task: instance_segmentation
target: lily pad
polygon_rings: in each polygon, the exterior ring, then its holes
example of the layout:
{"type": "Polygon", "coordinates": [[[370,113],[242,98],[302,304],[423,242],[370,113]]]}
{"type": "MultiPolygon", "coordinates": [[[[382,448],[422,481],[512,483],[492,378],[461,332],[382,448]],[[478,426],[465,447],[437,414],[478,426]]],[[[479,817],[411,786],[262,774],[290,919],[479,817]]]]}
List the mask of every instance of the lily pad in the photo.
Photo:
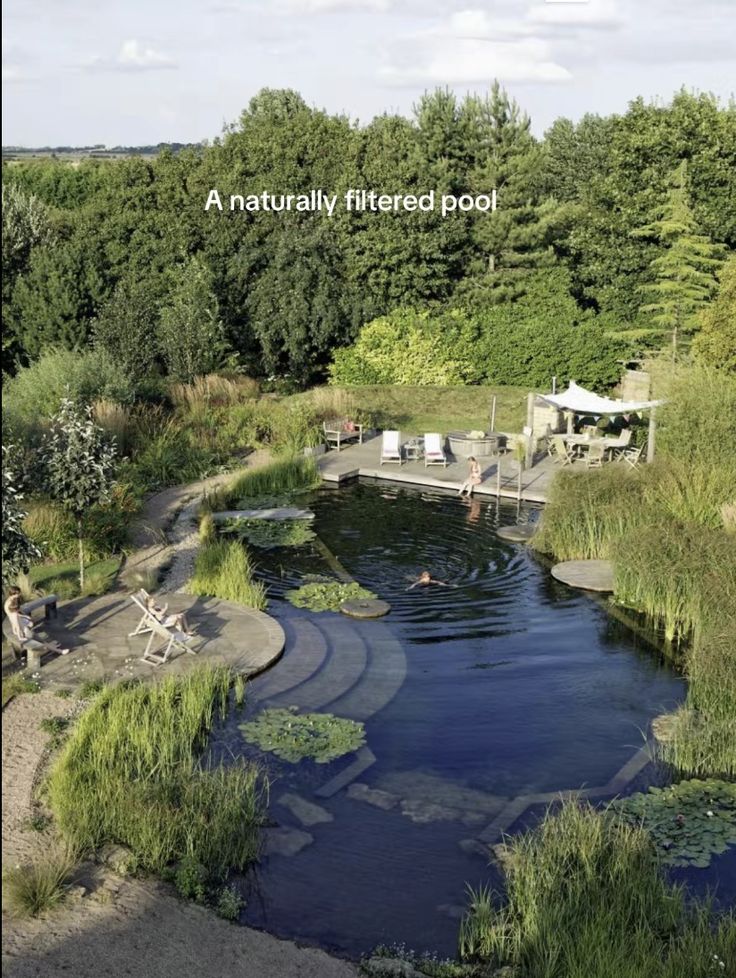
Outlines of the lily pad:
{"type": "Polygon", "coordinates": [[[235,535],[254,546],[264,549],[289,546],[291,547],[302,546],[315,538],[315,534],[306,520],[271,520],[238,518],[229,520],[223,525],[221,532],[235,535]]]}
{"type": "Polygon", "coordinates": [[[356,750],[365,743],[365,729],[362,723],[328,714],[316,713],[298,714],[296,708],[284,709],[266,709],[254,720],[238,725],[245,740],[291,763],[296,763],[309,757],[322,765],[356,750]]]}
{"type": "Polygon", "coordinates": [[[612,803],[611,809],[632,824],[642,825],[651,835],[662,856],[663,862],[672,866],[705,868],[709,865],[712,855],[722,853],[731,845],[736,844],[736,784],[713,779],[709,780],[689,779],[665,788],[650,788],[648,792],[635,794],[612,803]]]}
{"type": "Polygon", "coordinates": [[[343,583],[335,580],[327,582],[315,582],[307,583],[298,588],[287,593],[286,597],[294,606],[317,612],[328,611],[339,611],[343,602],[356,600],[375,599],[377,595],[356,583],[343,583]]]}

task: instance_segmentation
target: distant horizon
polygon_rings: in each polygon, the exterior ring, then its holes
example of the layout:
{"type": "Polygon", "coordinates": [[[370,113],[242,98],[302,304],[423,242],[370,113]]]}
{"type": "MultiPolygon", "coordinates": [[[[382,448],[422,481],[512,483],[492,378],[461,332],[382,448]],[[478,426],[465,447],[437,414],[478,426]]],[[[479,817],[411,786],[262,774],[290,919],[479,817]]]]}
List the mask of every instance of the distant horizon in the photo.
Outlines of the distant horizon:
{"type": "MultiPolygon", "coordinates": [[[[188,140],[180,138],[156,139],[134,142],[107,142],[97,141],[81,143],[37,143],[33,145],[17,143],[2,143],[2,152],[65,151],[97,150],[101,152],[111,152],[117,150],[133,150],[152,147],[178,146],[185,148],[208,145],[225,133],[227,127],[234,124],[235,120],[224,123],[222,129],[214,136],[188,140]]],[[[549,128],[556,119],[567,118],[576,124],[587,115],[601,116],[624,115],[633,101],[641,98],[648,104],[668,105],[678,93],[684,89],[695,96],[704,95],[715,97],[723,107],[736,101],[734,93],[724,96],[718,93],[680,84],[667,96],[653,96],[635,95],[628,99],[620,109],[604,112],[586,109],[576,118],[562,114],[555,117],[542,132],[535,129],[534,120],[522,101],[516,98],[520,109],[530,117],[532,131],[537,138],[542,139],[549,128]]],[[[360,120],[343,112],[332,112],[326,107],[307,103],[310,109],[330,115],[346,115],[352,123],[363,127],[382,115],[398,115],[410,119],[413,114],[413,107],[406,112],[385,110],[377,113],[368,120],[360,120]]],[[[469,95],[483,95],[490,91],[490,84],[483,89],[471,89],[463,93],[455,93],[459,99],[469,95]]],[[[439,85],[425,91],[429,92],[447,87],[439,85]]],[[[237,117],[248,108],[249,98],[237,117]]],[[[253,97],[258,93],[259,89],[253,93],[253,97]]]]}
{"type": "Polygon", "coordinates": [[[424,90],[447,86],[460,97],[468,91],[485,91],[495,77],[530,116],[535,135],[541,136],[559,116],[576,121],[589,112],[604,115],[624,113],[632,98],[665,99],[682,87],[728,99],[734,95],[732,0],[593,0],[572,3],[537,0],[177,0],[131,0],[123,6],[108,0],[10,0],[3,6],[3,145],[25,148],[60,146],[138,146],[172,142],[199,143],[217,138],[262,87],[295,89],[308,104],[362,123],[384,113],[407,115],[424,90]]]}

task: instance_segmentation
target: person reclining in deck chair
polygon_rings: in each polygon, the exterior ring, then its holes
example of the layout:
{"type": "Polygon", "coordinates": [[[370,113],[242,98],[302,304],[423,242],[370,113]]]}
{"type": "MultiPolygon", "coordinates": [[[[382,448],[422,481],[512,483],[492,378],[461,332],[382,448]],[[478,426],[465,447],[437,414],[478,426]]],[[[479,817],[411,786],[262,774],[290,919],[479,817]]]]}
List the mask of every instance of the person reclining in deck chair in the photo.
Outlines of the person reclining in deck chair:
{"type": "Polygon", "coordinates": [[[150,615],[166,628],[172,628],[177,630],[187,637],[192,637],[194,633],[189,627],[185,612],[168,614],[168,603],[162,606],[158,606],[154,597],[149,595],[146,599],[146,608],[150,615]]]}
{"type": "Polygon", "coordinates": [[[20,644],[33,640],[47,651],[51,651],[63,655],[68,654],[70,650],[66,648],[61,648],[55,643],[40,642],[34,638],[35,625],[31,617],[22,611],[22,593],[20,587],[13,586],[9,588],[9,593],[4,605],[4,610],[9,620],[13,634],[20,644]]]}
{"type": "Polygon", "coordinates": [[[457,587],[457,584],[452,584],[434,579],[431,577],[430,572],[425,570],[421,572],[419,578],[410,585],[406,590],[410,590],[417,586],[421,586],[433,584],[436,585],[450,587],[457,587]]]}

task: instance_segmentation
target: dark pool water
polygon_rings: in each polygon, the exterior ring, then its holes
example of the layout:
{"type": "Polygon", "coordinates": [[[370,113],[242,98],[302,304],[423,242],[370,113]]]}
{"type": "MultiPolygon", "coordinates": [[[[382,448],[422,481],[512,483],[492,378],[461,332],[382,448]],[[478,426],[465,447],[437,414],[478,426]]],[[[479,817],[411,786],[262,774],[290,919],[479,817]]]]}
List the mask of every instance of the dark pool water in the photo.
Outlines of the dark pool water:
{"type": "MultiPolygon", "coordinates": [[[[324,767],[310,762],[291,766],[263,756],[272,777],[271,814],[279,826],[308,833],[312,841],[295,855],[269,855],[245,881],[248,921],[280,934],[357,956],[379,943],[404,942],[417,949],[453,954],[466,883],[501,882],[471,844],[509,799],[522,795],[605,784],[641,746],[650,719],[683,699],[684,684],[646,641],[610,616],[602,604],[557,582],[526,548],[498,540],[496,526],[536,519],[536,511],[430,492],[362,483],[337,490],[321,490],[307,501],[316,514],[314,529],[348,573],[392,605],[391,615],[379,622],[355,622],[334,614],[313,614],[293,608],[282,596],[306,574],[330,573],[329,559],[313,547],[259,553],[259,573],[269,586],[270,612],[283,622],[288,642],[284,659],[253,685],[248,710],[253,715],[267,702],[300,707],[320,702],[320,709],[365,720],[367,743],[377,760],[357,777],[357,783],[386,791],[398,802],[386,811],[340,791],[328,799],[313,792],[352,761],[349,756],[324,767]],[[286,792],[319,805],[332,820],[305,827],[278,799],[286,792]],[[423,569],[454,587],[407,588],[423,569]],[[303,672],[304,680],[269,701],[265,697],[303,672]]],[[[234,719],[220,739],[228,751],[253,753],[242,741],[234,719]]]]}

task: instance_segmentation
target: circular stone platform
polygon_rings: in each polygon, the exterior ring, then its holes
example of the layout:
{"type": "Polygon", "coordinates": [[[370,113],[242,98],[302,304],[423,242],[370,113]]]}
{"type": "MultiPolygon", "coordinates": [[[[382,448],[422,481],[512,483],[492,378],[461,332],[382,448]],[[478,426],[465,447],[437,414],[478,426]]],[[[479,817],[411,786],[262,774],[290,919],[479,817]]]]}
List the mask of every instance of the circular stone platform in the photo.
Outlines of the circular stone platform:
{"type": "MultiPolygon", "coordinates": [[[[36,635],[41,641],[50,641],[71,650],[66,657],[51,653],[43,657],[39,678],[44,687],[75,688],[89,681],[110,683],[133,678],[162,678],[169,675],[181,675],[200,665],[226,666],[247,677],[261,672],[278,659],[283,652],[285,637],[282,626],[267,614],[219,599],[175,593],[160,596],[161,603],[168,603],[170,613],[185,612],[190,628],[196,633],[188,645],[197,655],[173,649],[167,663],[157,665],[140,660],[149,638],[149,632],[132,636],[141,619],[141,612],[126,595],[118,592],[91,599],[79,599],[60,605],[57,619],[37,622],[36,635]]],[[[153,647],[157,648],[164,640],[156,639],[153,647]]]]}
{"type": "Polygon", "coordinates": [[[551,573],[558,580],[570,586],[590,590],[602,592],[610,592],[614,590],[614,579],[613,566],[610,561],[602,560],[573,560],[559,563],[552,568],[551,573]]]}
{"type": "Polygon", "coordinates": [[[497,536],[505,541],[516,542],[528,542],[535,534],[537,529],[536,525],[527,525],[517,525],[504,527],[500,527],[497,531],[497,536]]]}
{"type": "Polygon", "coordinates": [[[390,610],[390,605],[386,602],[379,599],[364,599],[360,600],[352,600],[344,601],[340,607],[340,611],[344,614],[354,618],[365,619],[379,618],[387,614],[390,610]]]}

